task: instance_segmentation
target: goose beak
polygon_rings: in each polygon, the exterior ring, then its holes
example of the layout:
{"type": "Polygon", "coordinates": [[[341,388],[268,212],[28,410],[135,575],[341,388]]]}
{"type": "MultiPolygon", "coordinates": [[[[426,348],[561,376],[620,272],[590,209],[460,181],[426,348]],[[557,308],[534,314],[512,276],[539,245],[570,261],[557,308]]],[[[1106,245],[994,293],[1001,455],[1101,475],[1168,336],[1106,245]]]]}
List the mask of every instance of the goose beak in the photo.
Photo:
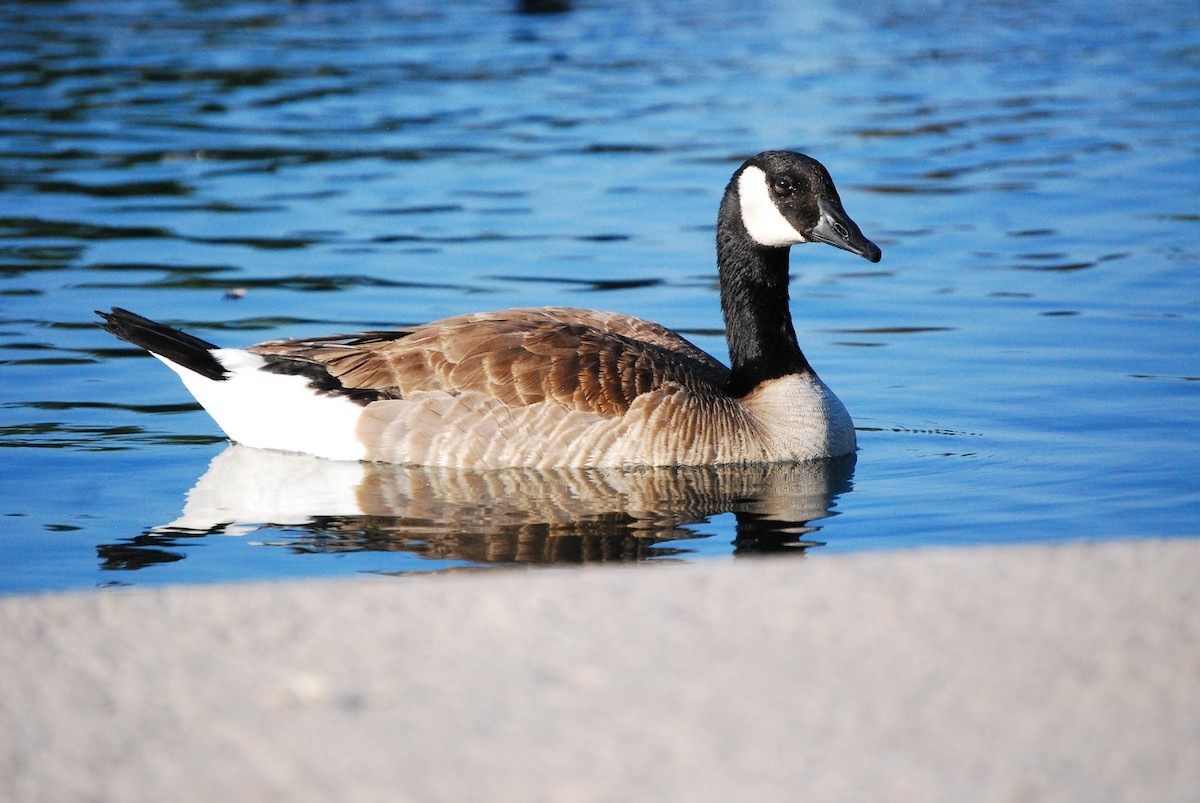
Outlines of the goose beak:
{"type": "Polygon", "coordinates": [[[858,226],[845,212],[838,202],[823,198],[818,198],[820,217],[810,236],[811,240],[825,243],[858,255],[873,263],[881,261],[881,249],[864,236],[858,226]]]}

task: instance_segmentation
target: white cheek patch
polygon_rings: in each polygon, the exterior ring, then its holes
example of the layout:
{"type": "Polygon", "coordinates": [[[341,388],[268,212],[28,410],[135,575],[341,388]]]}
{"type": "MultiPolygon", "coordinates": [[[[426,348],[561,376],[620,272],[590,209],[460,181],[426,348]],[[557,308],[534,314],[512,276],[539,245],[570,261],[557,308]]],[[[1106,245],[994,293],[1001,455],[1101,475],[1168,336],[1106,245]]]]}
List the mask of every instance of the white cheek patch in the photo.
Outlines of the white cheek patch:
{"type": "Polygon", "coordinates": [[[772,198],[765,172],[758,167],[749,166],[740,174],[738,185],[738,190],[743,224],[752,238],[761,245],[771,247],[788,246],[808,241],[787,220],[779,211],[772,198]]]}

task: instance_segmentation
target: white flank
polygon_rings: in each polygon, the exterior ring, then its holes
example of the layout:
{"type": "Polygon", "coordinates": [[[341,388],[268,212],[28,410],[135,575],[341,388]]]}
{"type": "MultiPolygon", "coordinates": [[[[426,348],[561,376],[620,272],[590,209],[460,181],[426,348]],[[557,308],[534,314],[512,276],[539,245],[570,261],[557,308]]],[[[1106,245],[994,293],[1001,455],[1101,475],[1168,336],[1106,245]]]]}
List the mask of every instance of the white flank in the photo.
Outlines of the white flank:
{"type": "Polygon", "coordinates": [[[266,360],[261,356],[241,349],[215,349],[212,353],[231,374],[221,380],[212,380],[160,357],[162,361],[179,375],[190,392],[232,440],[248,446],[305,453],[336,460],[363,460],[367,452],[357,436],[357,428],[363,407],[347,398],[315,391],[306,377],[280,374],[262,370],[266,360]]]}
{"type": "Polygon", "coordinates": [[[805,238],[788,222],[775,205],[765,172],[758,167],[750,166],[741,173],[738,183],[738,192],[743,223],[751,237],[761,245],[771,247],[781,247],[806,242],[805,238]]]}

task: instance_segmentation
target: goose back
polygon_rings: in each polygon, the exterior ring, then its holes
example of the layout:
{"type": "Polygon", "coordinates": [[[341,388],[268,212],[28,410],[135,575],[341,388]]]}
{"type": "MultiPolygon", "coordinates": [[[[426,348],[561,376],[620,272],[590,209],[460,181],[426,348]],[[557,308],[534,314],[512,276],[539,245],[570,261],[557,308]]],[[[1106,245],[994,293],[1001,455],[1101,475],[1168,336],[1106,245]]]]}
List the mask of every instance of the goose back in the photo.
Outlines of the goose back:
{"type": "Polygon", "coordinates": [[[573,410],[610,417],[624,415],[638,396],[672,384],[700,393],[719,392],[729,380],[729,369],[678,334],[658,324],[620,314],[570,308],[550,307],[461,315],[406,329],[266,342],[248,350],[280,360],[304,362],[322,366],[347,389],[375,389],[388,398],[405,399],[419,392],[439,391],[452,394],[481,393],[514,408],[552,401],[573,410]]]}

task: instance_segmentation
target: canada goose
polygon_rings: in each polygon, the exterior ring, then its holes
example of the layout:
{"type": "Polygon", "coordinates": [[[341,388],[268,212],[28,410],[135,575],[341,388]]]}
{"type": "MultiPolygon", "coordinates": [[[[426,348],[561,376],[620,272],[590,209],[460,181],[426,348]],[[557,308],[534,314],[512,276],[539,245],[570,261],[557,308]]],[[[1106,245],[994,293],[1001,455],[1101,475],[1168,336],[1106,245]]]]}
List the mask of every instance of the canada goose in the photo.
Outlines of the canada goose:
{"type": "Polygon", "coordinates": [[[796,152],[767,151],[742,163],[725,190],[716,225],[717,260],[731,369],[665,327],[625,315],[570,308],[534,308],[462,315],[402,330],[268,342],[242,349],[223,348],[121,309],[101,314],[103,329],[152,353],[180,375],[185,385],[233,441],[249,446],[307,453],[326,458],[474,468],[724,464],[793,461],[845,455],[856,450],[855,428],[841,401],[818,378],[797,343],[788,303],[789,250],[795,243],[824,242],[878,263],[882,253],[846,214],[827,170],[816,160],[796,152]]]}

